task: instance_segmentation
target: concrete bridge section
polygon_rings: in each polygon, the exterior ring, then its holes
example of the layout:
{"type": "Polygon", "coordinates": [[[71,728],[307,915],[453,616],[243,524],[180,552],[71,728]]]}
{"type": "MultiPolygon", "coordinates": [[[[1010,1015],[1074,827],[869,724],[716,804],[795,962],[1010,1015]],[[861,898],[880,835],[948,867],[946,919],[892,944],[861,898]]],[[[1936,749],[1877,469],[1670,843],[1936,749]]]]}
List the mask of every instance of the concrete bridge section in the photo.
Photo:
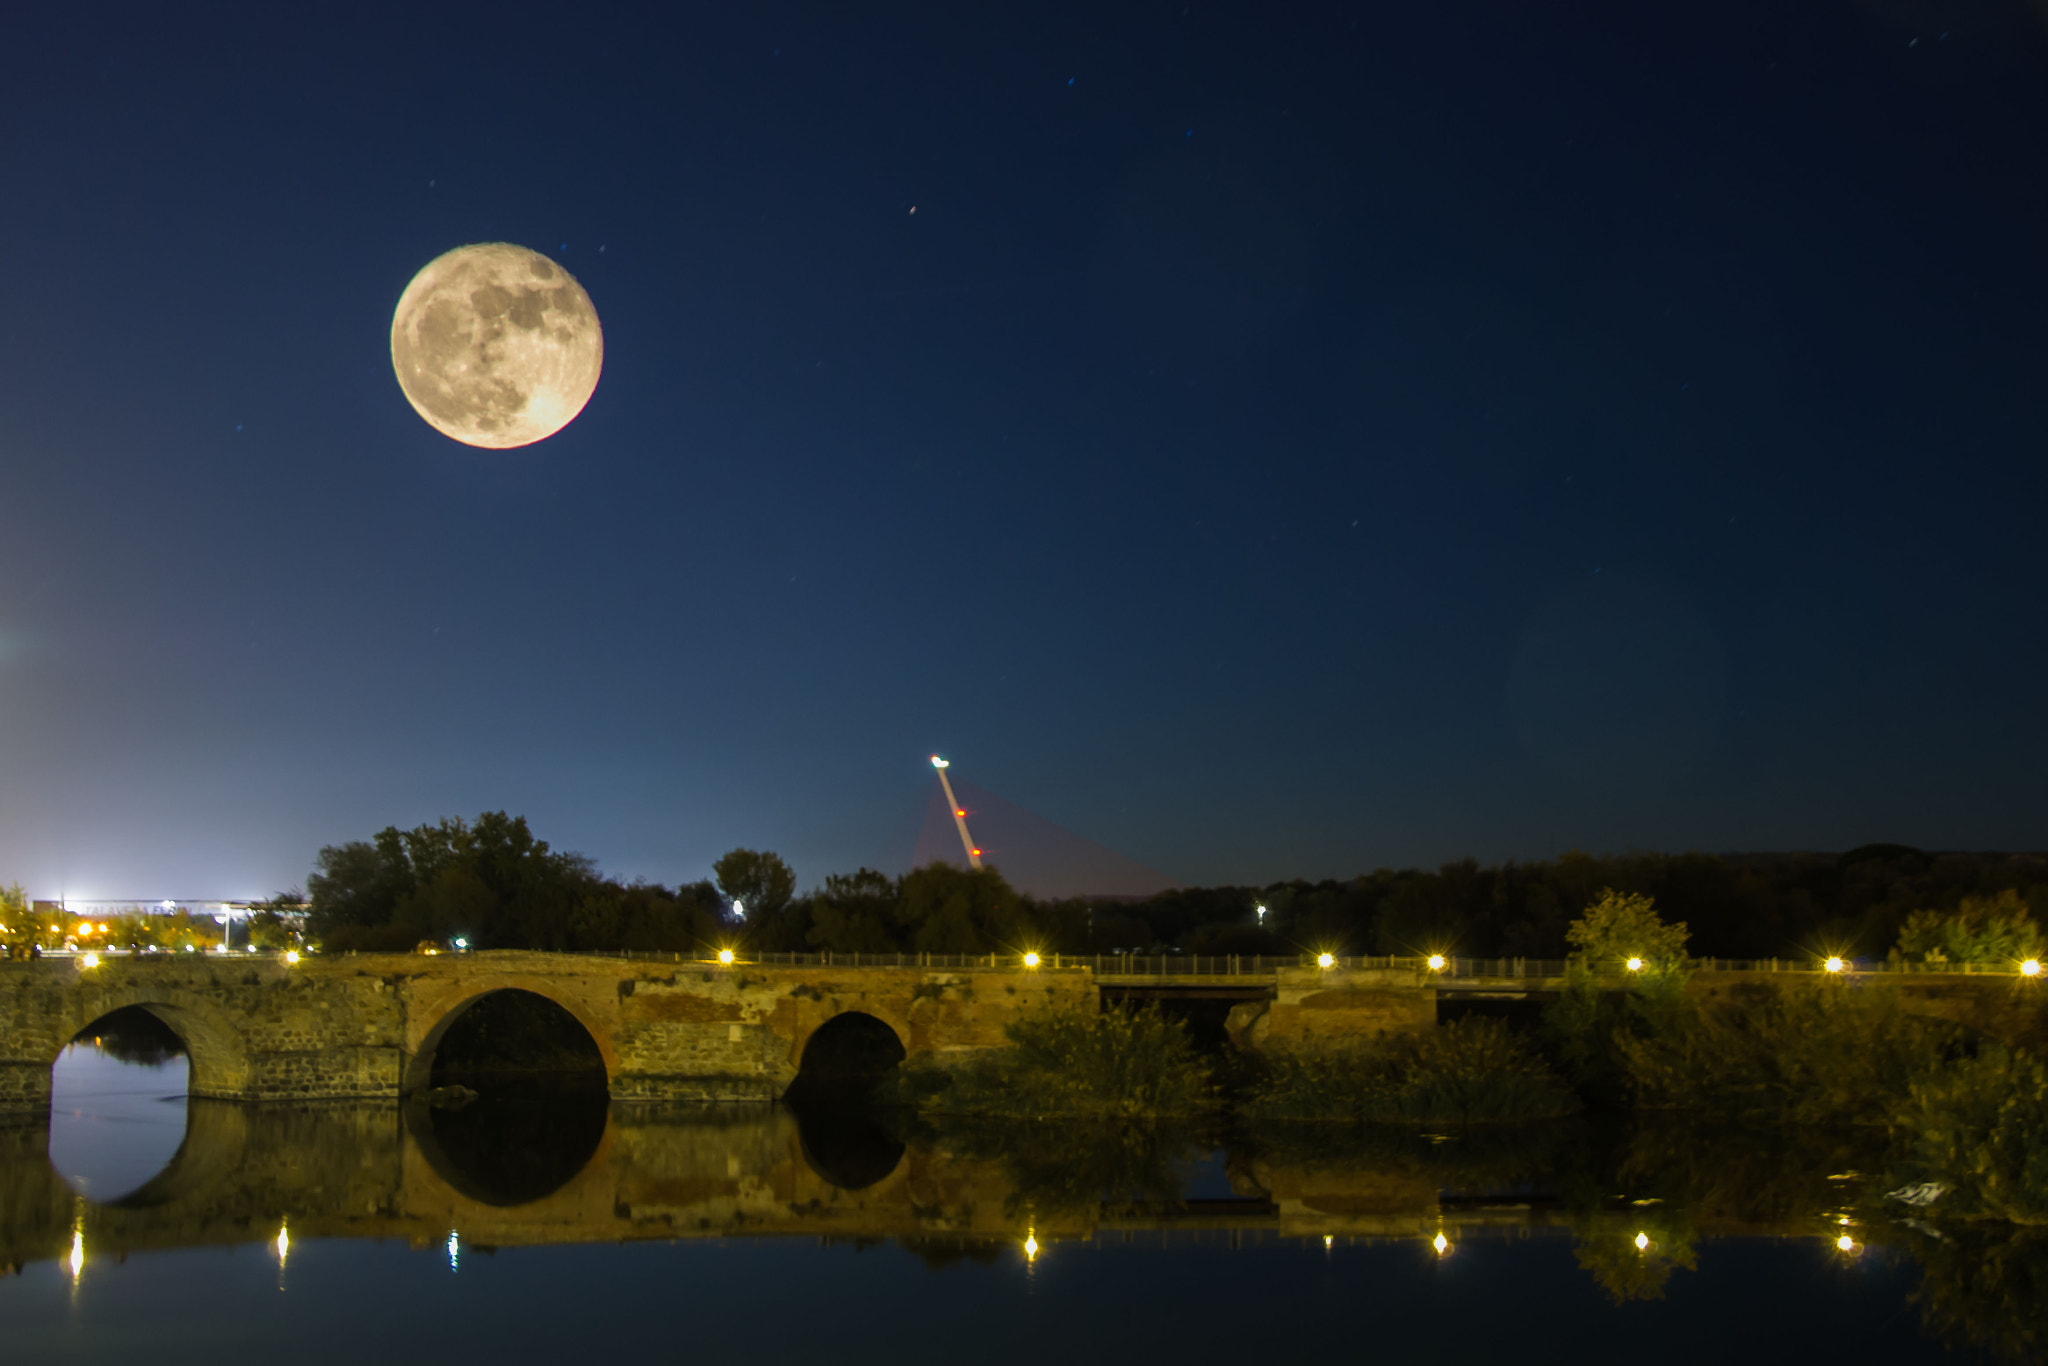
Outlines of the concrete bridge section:
{"type": "Polygon", "coordinates": [[[192,1096],[259,1101],[394,1098],[428,1087],[436,1048],[462,1011],[493,992],[516,989],[544,997],[582,1024],[601,1053],[612,1099],[631,1101],[765,1100],[779,1097],[795,1079],[815,1031],[843,1015],[867,1015],[889,1027],[910,1057],[960,1055],[1004,1044],[1003,1029],[1023,1012],[1049,1003],[1093,1008],[1097,993],[1085,969],[763,966],[632,960],[519,952],[455,955],[371,955],[327,958],[109,957],[90,967],[83,958],[0,964],[0,1109],[39,1111],[48,1106],[52,1065],[63,1048],[83,1029],[117,1009],[139,1005],[161,1019],[187,1044],[192,1096]]]}

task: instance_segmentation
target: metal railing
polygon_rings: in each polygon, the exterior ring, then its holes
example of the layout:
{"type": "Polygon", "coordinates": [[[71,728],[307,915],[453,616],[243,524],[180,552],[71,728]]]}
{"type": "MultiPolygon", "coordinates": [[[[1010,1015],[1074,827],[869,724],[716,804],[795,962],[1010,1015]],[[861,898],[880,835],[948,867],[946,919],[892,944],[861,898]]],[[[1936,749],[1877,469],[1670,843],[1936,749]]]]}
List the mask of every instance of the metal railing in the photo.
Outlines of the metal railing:
{"type": "MultiPolygon", "coordinates": [[[[712,951],[575,950],[562,952],[566,956],[735,968],[752,967],[1030,971],[1087,969],[1098,977],[1171,979],[1269,976],[1280,970],[1397,971],[1443,980],[1555,980],[1568,976],[1571,962],[1553,959],[1343,955],[1302,953],[1289,955],[1075,954],[1006,952],[963,954],[900,952],[735,952],[729,962],[712,951]]],[[[1686,971],[1855,977],[1876,974],[1949,974],[2043,979],[2047,974],[1981,964],[1912,963],[1877,960],[1831,960],[1816,958],[1727,959],[1705,958],[1687,960],[1686,971]]],[[[283,960],[292,950],[212,950],[193,952],[106,949],[43,949],[42,959],[131,958],[146,961],[283,960]]],[[[1635,974],[1618,961],[1595,972],[1602,978],[1625,979],[1635,974]]]]}

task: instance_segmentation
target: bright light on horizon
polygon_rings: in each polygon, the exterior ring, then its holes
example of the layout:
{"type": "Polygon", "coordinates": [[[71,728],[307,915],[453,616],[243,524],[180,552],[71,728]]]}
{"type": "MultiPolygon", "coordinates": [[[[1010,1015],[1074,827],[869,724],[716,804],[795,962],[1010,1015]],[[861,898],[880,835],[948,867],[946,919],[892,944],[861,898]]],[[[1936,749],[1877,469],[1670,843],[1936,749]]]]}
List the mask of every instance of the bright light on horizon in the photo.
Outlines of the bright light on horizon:
{"type": "Polygon", "coordinates": [[[934,754],[931,758],[931,764],[936,769],[944,769],[949,767],[949,762],[934,754]]]}

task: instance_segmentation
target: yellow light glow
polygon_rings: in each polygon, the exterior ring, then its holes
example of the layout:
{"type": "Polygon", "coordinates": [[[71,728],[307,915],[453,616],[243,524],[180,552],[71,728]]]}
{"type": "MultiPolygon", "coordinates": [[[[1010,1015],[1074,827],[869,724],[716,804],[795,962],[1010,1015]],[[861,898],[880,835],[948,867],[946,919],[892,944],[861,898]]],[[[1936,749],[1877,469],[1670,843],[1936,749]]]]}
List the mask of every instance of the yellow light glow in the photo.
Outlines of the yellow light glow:
{"type": "Polygon", "coordinates": [[[1035,1231],[1027,1232],[1027,1237],[1022,1247],[1028,1262],[1035,1261],[1041,1247],[1035,1238],[1035,1231]]]}
{"type": "Polygon", "coordinates": [[[1427,960],[1427,966],[1432,971],[1443,971],[1447,965],[1447,960],[1443,954],[1431,954],[1427,960]]]}
{"type": "Polygon", "coordinates": [[[94,952],[86,952],[79,960],[82,968],[90,969],[98,967],[101,961],[99,955],[94,952]]]}
{"type": "Polygon", "coordinates": [[[2035,959],[2030,959],[2020,963],[2019,970],[2022,975],[2029,977],[2036,977],[2042,974],[2042,965],[2040,961],[2035,959]]]}
{"type": "Polygon", "coordinates": [[[1836,1243],[1838,1250],[1846,1253],[1855,1251],[1856,1244],[1850,1235],[1843,1234],[1837,1238],[1836,1243]]]}
{"type": "Polygon", "coordinates": [[[290,1246],[290,1240],[288,1230],[288,1223],[281,1225],[279,1233],[274,1243],[281,1267],[287,1262],[290,1246]]]}
{"type": "Polygon", "coordinates": [[[1432,1244],[1435,1251],[1439,1256],[1446,1255],[1450,1248],[1449,1239],[1440,1231],[1433,1239],[1432,1244]]]}
{"type": "Polygon", "coordinates": [[[1829,956],[1824,963],[1824,969],[1829,973],[1840,973],[1846,968],[1846,962],[1838,956],[1829,956]]]}
{"type": "Polygon", "coordinates": [[[730,949],[721,949],[718,953],[717,958],[718,962],[723,965],[731,965],[735,960],[735,953],[730,949]]]}
{"type": "Polygon", "coordinates": [[[1631,957],[1626,960],[1625,966],[1628,971],[1633,972],[1638,972],[1642,970],[1644,966],[1644,960],[1639,957],[1631,957]]]}
{"type": "Polygon", "coordinates": [[[1334,955],[1326,952],[1318,955],[1317,960],[1317,965],[1321,968],[1327,969],[1333,967],[1336,961],[1334,955]]]}
{"type": "Polygon", "coordinates": [[[1040,955],[1035,952],[1026,952],[1023,956],[1023,965],[1029,969],[1036,969],[1040,964],[1040,955]]]}
{"type": "Polygon", "coordinates": [[[69,1257],[69,1265],[75,1286],[81,1275],[85,1260],[82,1233],[82,1229],[75,1229],[69,1257]]]}
{"type": "Polygon", "coordinates": [[[300,953],[296,950],[288,950],[284,956],[288,964],[297,964],[300,960],[300,953]]]}
{"type": "Polygon", "coordinates": [[[1325,1235],[1324,1240],[1325,1250],[1332,1249],[1334,1240],[1332,1235],[1325,1235]]]}
{"type": "Polygon", "coordinates": [[[1646,1251],[1650,1245],[1650,1240],[1646,1233],[1639,1231],[1634,1240],[1634,1244],[1639,1251],[1646,1251]]]}

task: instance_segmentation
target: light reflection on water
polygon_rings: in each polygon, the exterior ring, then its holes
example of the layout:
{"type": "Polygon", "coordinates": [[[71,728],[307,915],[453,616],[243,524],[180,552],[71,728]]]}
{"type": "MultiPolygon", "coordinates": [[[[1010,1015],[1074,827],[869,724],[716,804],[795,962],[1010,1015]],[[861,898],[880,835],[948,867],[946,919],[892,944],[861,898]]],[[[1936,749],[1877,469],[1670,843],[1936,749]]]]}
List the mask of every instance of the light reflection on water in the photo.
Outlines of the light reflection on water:
{"type": "Polygon", "coordinates": [[[1153,1356],[1239,1361],[1284,1351],[1405,1360],[1725,1361],[1738,1354],[1897,1363],[1970,1360],[1914,1327],[1923,1315],[2025,1321],[2042,1257],[2018,1239],[1976,1244],[1846,1215],[1839,1154],[1817,1154],[1811,1181],[1774,1153],[1699,1180],[1701,1146],[1627,1147],[1621,1165],[1582,1171],[1545,1149],[1546,1177],[1475,1146],[1454,1163],[1429,1145],[1305,1153],[1279,1144],[1130,1142],[1105,1156],[1085,1134],[916,1135],[887,1172],[782,1110],[609,1111],[590,1128],[510,1107],[448,1116],[376,1106],[250,1107],[195,1101],[183,1151],[150,1113],[166,1073],[92,1059],[47,1134],[88,1138],[62,1165],[111,1192],[132,1180],[148,1197],[112,1207],[78,1197],[45,1157],[35,1125],[0,1129],[0,1258],[22,1273],[0,1281],[0,1320],[12,1360],[128,1361],[143,1342],[155,1361],[214,1361],[283,1351],[297,1361],[581,1358],[593,1350],[898,1361],[967,1353],[979,1362],[1153,1356]],[[1987,1276],[2007,1299],[1981,1299],[1987,1276]]]}

